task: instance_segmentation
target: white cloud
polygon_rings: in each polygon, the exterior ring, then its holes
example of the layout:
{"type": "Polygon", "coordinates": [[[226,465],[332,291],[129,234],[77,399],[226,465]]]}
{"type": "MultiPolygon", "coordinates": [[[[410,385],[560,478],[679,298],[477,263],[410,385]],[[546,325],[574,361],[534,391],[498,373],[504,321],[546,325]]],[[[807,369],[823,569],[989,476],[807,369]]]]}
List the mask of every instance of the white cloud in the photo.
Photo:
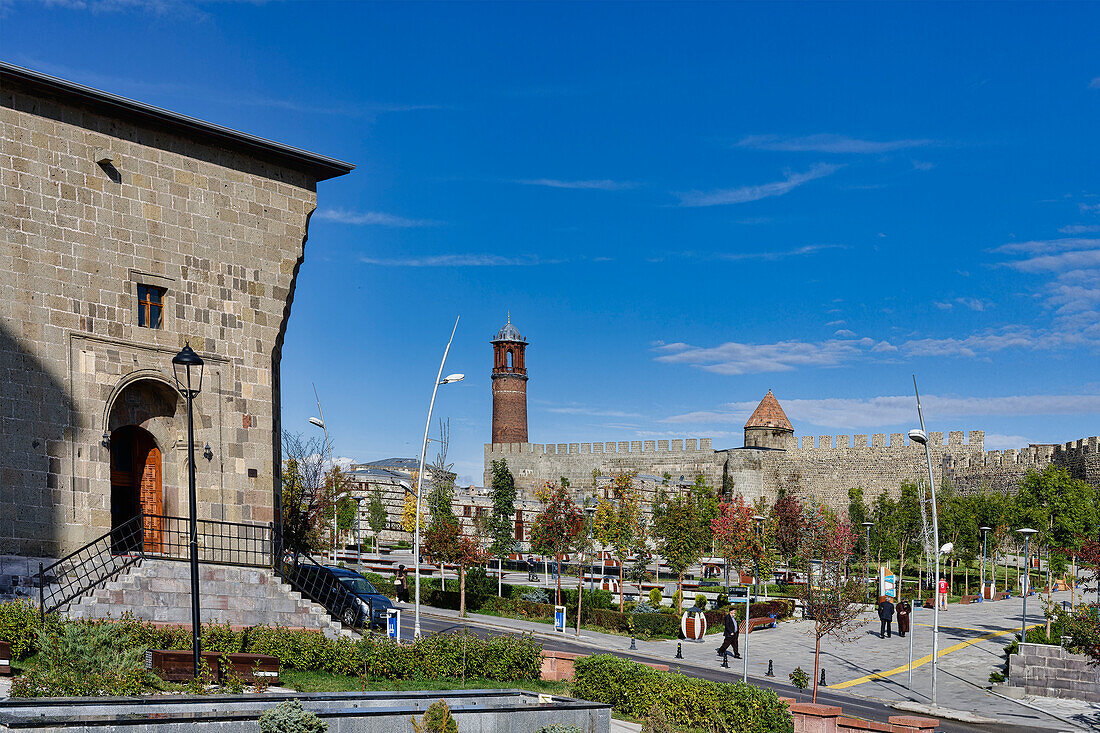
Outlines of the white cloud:
{"type": "Polygon", "coordinates": [[[967,297],[957,297],[955,302],[969,309],[980,312],[984,311],[994,305],[990,302],[979,298],[967,297]]]}
{"type": "Polygon", "coordinates": [[[992,251],[999,253],[1037,255],[1087,249],[1100,248],[1100,239],[1090,238],[1075,238],[1072,237],[1048,240],[1037,240],[1009,243],[996,248],[992,251]]]}
{"type": "Polygon", "coordinates": [[[736,147],[773,151],[790,152],[809,152],[851,154],[876,154],[931,145],[935,141],[924,139],[906,139],[887,141],[873,141],[832,134],[815,134],[801,137],[787,137],[776,135],[754,135],[746,137],[736,143],[736,147]]]}
{"type": "Polygon", "coordinates": [[[655,359],[664,363],[684,364],[715,373],[727,375],[790,371],[803,366],[830,367],[849,362],[870,350],[875,344],[872,339],[866,338],[858,340],[835,339],[814,343],[793,340],[767,344],[752,344],[728,342],[715,347],[704,348],[682,343],[659,344],[654,350],[660,353],[655,359]]]}
{"type": "Polygon", "coordinates": [[[828,327],[841,326],[846,324],[846,320],[836,320],[825,323],[825,326],[828,327]]]}
{"type": "Polygon", "coordinates": [[[364,257],[360,258],[361,263],[382,266],[405,267],[486,267],[509,266],[529,266],[561,263],[563,260],[545,260],[533,255],[526,255],[515,257],[510,257],[488,254],[444,254],[431,256],[399,258],[382,258],[364,257]]]}
{"type": "Polygon", "coordinates": [[[1097,240],[1098,249],[1062,252],[1057,254],[1038,256],[1020,261],[1007,263],[1009,267],[1024,272],[1055,272],[1073,269],[1090,268],[1100,266],[1100,240],[1097,240]]]}
{"type": "Polygon", "coordinates": [[[1089,204],[1081,203],[1078,205],[1081,212],[1086,213],[1100,213],[1100,203],[1094,204],[1089,204]]]}
{"type": "Polygon", "coordinates": [[[925,172],[931,170],[935,167],[935,164],[927,161],[921,161],[915,160],[911,162],[914,170],[925,172]]]}
{"type": "Polygon", "coordinates": [[[941,301],[937,301],[933,303],[938,309],[945,310],[950,310],[953,308],[953,304],[949,302],[941,301]]]}
{"type": "MultiPolygon", "coordinates": [[[[921,395],[925,416],[937,422],[947,418],[975,417],[1005,417],[1098,414],[1100,410],[1100,394],[1075,394],[1071,395],[1023,395],[992,397],[972,397],[921,395]]],[[[798,399],[781,398],[783,409],[792,421],[833,428],[852,429],[881,429],[888,426],[912,423],[916,417],[916,405],[913,395],[900,395],[863,398],[798,399]]],[[[680,424],[742,424],[757,406],[755,401],[727,403],[717,409],[691,412],[665,418],[662,422],[680,424]]],[[[1015,447],[1026,445],[1026,441],[1015,447]]]]}
{"type": "Polygon", "coordinates": [[[787,173],[784,180],[757,185],[711,191],[698,191],[680,192],[673,194],[680,198],[680,205],[684,207],[703,207],[744,203],[785,194],[810,181],[828,176],[839,170],[840,166],[828,164],[816,164],[804,173],[787,173]]]}
{"type": "Polygon", "coordinates": [[[833,334],[838,337],[845,338],[852,338],[856,337],[856,333],[850,330],[846,329],[840,329],[833,334]]]}
{"type": "Polygon", "coordinates": [[[1040,336],[1028,328],[1021,326],[1005,326],[998,329],[989,330],[964,337],[932,338],[912,339],[901,344],[900,349],[910,356],[919,357],[938,356],[973,357],[984,356],[1010,348],[1033,349],[1055,345],[1058,340],[1053,334],[1040,336]]]}
{"type": "Polygon", "coordinates": [[[1092,79],[1089,85],[1089,89],[1100,89],[1100,76],[1092,79]]]}
{"type": "Polygon", "coordinates": [[[1100,225],[1096,224],[1091,224],[1087,225],[1083,224],[1078,224],[1074,225],[1069,225],[1062,227],[1058,230],[1060,233],[1073,235],[1100,232],[1100,225]]]}
{"type": "Polygon", "coordinates": [[[441,223],[432,220],[412,219],[382,212],[373,211],[359,212],[338,208],[318,210],[312,218],[352,225],[379,226],[395,228],[413,228],[433,226],[441,223]]]}
{"type": "Polygon", "coordinates": [[[637,183],[610,180],[606,179],[592,180],[565,180],[540,178],[542,179],[523,179],[515,180],[514,183],[525,185],[567,189],[614,191],[623,190],[637,187],[637,183]]]}
{"type": "Polygon", "coordinates": [[[573,406],[550,407],[544,408],[546,412],[561,414],[594,416],[601,417],[632,418],[640,418],[645,416],[639,413],[612,410],[598,409],[580,405],[571,405],[573,406]]]}
{"type": "Polygon", "coordinates": [[[1009,435],[994,433],[987,433],[985,436],[984,445],[987,450],[1000,450],[1019,449],[1027,446],[1033,442],[1024,436],[1016,435],[1009,435]]]}

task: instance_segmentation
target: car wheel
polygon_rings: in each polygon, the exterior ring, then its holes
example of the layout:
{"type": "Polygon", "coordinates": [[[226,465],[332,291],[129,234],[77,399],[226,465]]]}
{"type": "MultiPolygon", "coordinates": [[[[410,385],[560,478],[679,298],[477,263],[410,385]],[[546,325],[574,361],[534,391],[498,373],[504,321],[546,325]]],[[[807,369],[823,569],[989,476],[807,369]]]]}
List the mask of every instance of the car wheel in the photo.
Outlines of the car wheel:
{"type": "Polygon", "coordinates": [[[354,608],[348,607],[343,612],[341,619],[344,624],[350,627],[356,627],[356,614],[354,608]]]}

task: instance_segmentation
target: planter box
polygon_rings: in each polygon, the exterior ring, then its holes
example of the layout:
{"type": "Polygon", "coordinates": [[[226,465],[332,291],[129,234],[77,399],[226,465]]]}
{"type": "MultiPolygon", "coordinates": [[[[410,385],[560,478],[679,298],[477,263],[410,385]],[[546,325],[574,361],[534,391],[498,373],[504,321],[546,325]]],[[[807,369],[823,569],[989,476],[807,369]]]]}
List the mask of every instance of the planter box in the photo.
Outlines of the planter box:
{"type": "MultiPolygon", "coordinates": [[[[216,652],[202,652],[202,657],[214,677],[220,684],[224,682],[230,672],[237,674],[245,684],[254,684],[258,681],[268,684],[278,684],[280,666],[278,658],[257,654],[236,653],[224,655],[216,652]],[[229,668],[223,671],[221,661],[223,656],[229,659],[229,668]]],[[[192,679],[194,675],[193,653],[189,650],[147,650],[145,662],[146,669],[152,670],[167,681],[180,682],[192,679]]]]}
{"type": "Polygon", "coordinates": [[[4,641],[0,641],[0,674],[5,675],[12,675],[11,664],[11,647],[9,642],[4,641]]]}

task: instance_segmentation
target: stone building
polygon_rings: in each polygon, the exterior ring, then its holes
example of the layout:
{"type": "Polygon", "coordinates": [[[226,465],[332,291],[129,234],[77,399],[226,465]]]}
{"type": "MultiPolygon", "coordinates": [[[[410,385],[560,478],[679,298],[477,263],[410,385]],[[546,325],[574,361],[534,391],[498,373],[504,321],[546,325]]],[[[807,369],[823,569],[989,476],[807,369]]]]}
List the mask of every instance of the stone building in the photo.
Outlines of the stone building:
{"type": "Polygon", "coordinates": [[[7,64],[0,64],[0,173],[2,177],[0,271],[0,554],[57,557],[112,529],[138,513],[187,516],[186,408],[173,379],[171,359],[188,343],[206,360],[201,391],[195,403],[199,512],[201,518],[267,523],[276,520],[280,457],[280,356],[318,182],[349,173],[349,164],[7,64]]]}
{"type": "MultiPolygon", "coordinates": [[[[749,499],[774,500],[780,488],[839,507],[847,505],[849,487],[862,487],[869,498],[884,492],[896,494],[903,482],[918,482],[927,476],[925,449],[899,433],[849,436],[795,437],[793,426],[770,389],[746,422],[742,448],[713,449],[711,438],[607,442],[538,444],[521,441],[498,441],[495,399],[493,442],[484,445],[484,481],[490,483],[492,461],[505,459],[519,489],[529,492],[548,481],[555,482],[564,476],[573,487],[589,494],[601,491],[600,477],[629,470],[641,475],[670,476],[670,484],[691,483],[700,474],[714,487],[725,486],[749,499]]],[[[1040,470],[1052,464],[1065,466],[1074,476],[1100,486],[1100,439],[1092,437],[1063,445],[1032,445],[1019,450],[985,451],[983,431],[951,431],[945,443],[942,431],[928,435],[937,481],[948,481],[967,492],[986,486],[999,491],[1012,491],[1029,470],[1040,470]]],[[[500,357],[495,356],[493,374],[495,381],[500,357]]]]}

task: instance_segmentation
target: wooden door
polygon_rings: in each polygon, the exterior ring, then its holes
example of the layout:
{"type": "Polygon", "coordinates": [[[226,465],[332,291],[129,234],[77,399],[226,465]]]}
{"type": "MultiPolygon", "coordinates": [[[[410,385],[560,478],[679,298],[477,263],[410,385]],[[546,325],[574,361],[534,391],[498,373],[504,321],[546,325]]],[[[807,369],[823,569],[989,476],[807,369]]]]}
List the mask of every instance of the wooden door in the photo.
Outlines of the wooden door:
{"type": "Polygon", "coordinates": [[[135,441],[136,445],[135,468],[134,476],[136,483],[138,505],[136,509],[145,515],[144,548],[146,552],[162,552],[162,524],[163,506],[161,454],[149,435],[144,435],[142,440],[135,441]]]}

